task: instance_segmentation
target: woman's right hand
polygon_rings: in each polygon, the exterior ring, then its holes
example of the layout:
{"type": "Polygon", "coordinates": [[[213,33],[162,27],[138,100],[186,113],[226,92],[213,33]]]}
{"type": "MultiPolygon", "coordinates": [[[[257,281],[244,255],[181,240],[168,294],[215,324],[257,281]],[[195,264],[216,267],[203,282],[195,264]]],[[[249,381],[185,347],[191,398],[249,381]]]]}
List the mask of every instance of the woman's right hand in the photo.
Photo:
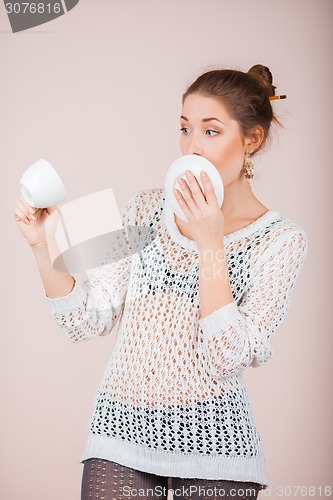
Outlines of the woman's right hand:
{"type": "Polygon", "coordinates": [[[22,194],[16,202],[14,213],[15,220],[19,229],[28,242],[31,247],[43,243],[47,244],[48,237],[54,237],[60,213],[56,205],[46,208],[41,209],[32,207],[27,203],[22,194]]]}

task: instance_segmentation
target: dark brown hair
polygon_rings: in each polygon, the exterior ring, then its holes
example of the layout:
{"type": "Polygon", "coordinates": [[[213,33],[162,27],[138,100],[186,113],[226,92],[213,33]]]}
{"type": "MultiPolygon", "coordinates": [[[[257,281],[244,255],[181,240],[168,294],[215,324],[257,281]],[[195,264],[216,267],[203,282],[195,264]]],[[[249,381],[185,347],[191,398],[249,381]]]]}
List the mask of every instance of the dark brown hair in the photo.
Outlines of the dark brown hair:
{"type": "Polygon", "coordinates": [[[182,104],[184,104],[186,97],[191,94],[198,94],[207,97],[215,98],[223,104],[232,118],[238,122],[243,137],[248,136],[251,130],[257,126],[261,126],[264,132],[264,138],[261,145],[255,152],[255,153],[262,149],[269,135],[271,121],[281,126],[281,124],[274,113],[269,97],[275,95],[276,88],[273,84],[273,80],[272,75],[268,67],[258,64],[251,67],[247,73],[241,71],[228,69],[213,70],[204,73],[195,80],[187,89],[182,98],[182,104]]]}

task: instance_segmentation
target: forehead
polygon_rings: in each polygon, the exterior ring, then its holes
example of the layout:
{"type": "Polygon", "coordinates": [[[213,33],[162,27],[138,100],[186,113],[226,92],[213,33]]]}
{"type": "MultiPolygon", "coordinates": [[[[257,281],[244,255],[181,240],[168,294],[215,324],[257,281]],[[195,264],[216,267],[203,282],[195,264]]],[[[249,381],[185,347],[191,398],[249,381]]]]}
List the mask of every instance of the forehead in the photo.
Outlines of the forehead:
{"type": "Polygon", "coordinates": [[[182,109],[182,114],[190,119],[201,119],[209,116],[214,117],[221,119],[227,119],[231,120],[231,118],[222,102],[210,97],[203,96],[198,94],[190,94],[185,100],[182,109]]]}

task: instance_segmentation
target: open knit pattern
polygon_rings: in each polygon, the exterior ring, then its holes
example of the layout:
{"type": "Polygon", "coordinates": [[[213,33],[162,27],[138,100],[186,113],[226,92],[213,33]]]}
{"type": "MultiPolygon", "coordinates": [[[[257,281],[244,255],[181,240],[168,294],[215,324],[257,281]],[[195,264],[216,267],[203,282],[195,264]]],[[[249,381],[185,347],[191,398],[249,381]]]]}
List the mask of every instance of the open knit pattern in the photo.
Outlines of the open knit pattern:
{"type": "Polygon", "coordinates": [[[272,338],[288,312],[294,287],[307,255],[308,244],[305,230],[278,212],[270,210],[246,227],[224,236],[224,243],[233,297],[232,302],[201,318],[199,299],[199,258],[196,243],[180,233],[162,188],[154,188],[138,192],[128,202],[122,216],[123,227],[142,226],[154,228],[156,238],[141,251],[94,269],[81,286],[76,282],[73,290],[64,297],[51,299],[46,296],[53,317],[71,341],[76,343],[109,333],[120,319],[117,336],[110,360],[97,390],[85,448],[80,461],[93,457],[111,460],[134,469],[170,477],[213,479],[258,482],[263,490],[268,487],[260,432],[256,427],[250,401],[243,377],[243,369],[263,365],[272,355],[272,338]]]}

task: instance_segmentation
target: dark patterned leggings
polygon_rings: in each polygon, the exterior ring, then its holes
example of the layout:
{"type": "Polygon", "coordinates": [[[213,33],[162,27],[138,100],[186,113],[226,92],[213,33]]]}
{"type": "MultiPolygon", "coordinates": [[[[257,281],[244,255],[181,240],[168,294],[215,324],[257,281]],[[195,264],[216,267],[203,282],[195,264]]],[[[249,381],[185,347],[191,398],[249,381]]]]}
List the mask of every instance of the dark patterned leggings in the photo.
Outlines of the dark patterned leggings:
{"type": "Polygon", "coordinates": [[[124,466],[114,462],[98,458],[91,458],[84,461],[81,492],[81,500],[134,500],[139,498],[144,500],[165,499],[216,500],[220,499],[237,500],[257,500],[260,484],[252,482],[244,482],[224,480],[186,479],[176,477],[170,478],[140,471],[124,466]],[[168,497],[168,489],[172,490],[168,497]]]}

